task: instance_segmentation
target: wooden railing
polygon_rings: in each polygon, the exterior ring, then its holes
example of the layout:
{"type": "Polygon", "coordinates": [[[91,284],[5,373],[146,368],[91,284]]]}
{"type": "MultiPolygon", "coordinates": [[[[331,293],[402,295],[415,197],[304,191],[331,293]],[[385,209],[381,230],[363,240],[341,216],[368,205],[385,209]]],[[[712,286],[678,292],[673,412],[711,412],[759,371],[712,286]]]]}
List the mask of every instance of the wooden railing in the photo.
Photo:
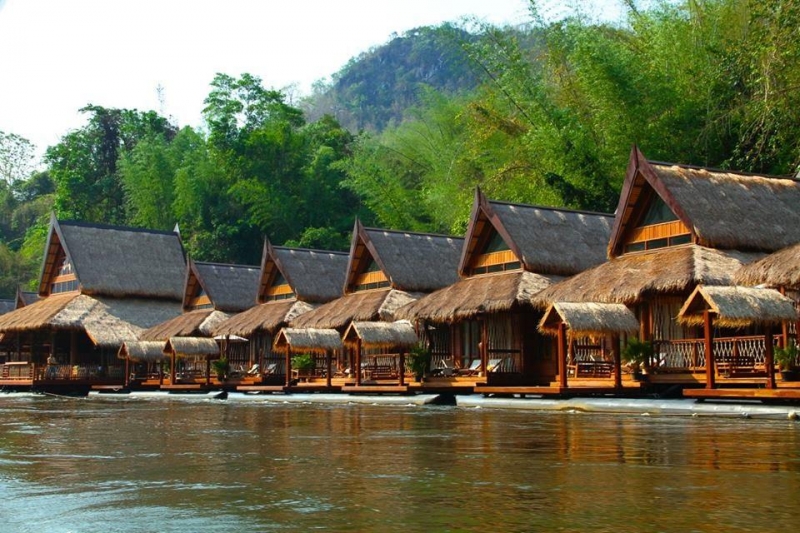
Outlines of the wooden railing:
{"type": "Polygon", "coordinates": [[[35,381],[73,381],[92,382],[121,381],[124,379],[124,366],[120,365],[103,366],[101,365],[68,365],[48,365],[40,366],[30,365],[33,369],[32,373],[35,381]]]}
{"type": "Polygon", "coordinates": [[[7,381],[30,381],[34,375],[35,371],[35,366],[30,363],[23,363],[13,362],[11,363],[7,363],[0,366],[0,379],[7,381]]]}
{"type": "MultiPolygon", "coordinates": [[[[742,337],[719,338],[713,339],[714,361],[718,373],[733,373],[737,371],[765,370],[765,341],[764,336],[744,336],[742,337]]],[[[686,339],[673,341],[654,341],[655,360],[653,366],[656,371],[673,371],[704,372],[706,363],[705,344],[703,339],[686,339]]],[[[775,336],[772,341],[777,345],[779,337],[775,336]]]]}

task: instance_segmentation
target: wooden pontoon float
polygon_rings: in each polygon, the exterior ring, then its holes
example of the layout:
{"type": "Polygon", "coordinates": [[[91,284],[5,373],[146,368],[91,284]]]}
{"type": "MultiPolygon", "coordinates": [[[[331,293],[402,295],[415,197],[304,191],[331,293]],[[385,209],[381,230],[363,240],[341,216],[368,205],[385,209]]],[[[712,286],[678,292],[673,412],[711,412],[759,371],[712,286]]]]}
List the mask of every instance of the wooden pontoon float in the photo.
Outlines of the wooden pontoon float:
{"type": "MultiPolygon", "coordinates": [[[[345,376],[339,376],[335,371],[333,360],[333,354],[342,350],[343,346],[339,332],[333,329],[320,329],[306,328],[302,329],[288,328],[282,328],[275,337],[274,348],[275,352],[284,352],[284,367],[288,370],[285,374],[285,385],[279,389],[288,392],[333,392],[340,391],[345,376]],[[304,370],[296,369],[292,370],[291,362],[293,357],[302,354],[309,354],[314,361],[313,368],[304,370]]],[[[264,388],[255,390],[264,391],[277,391],[278,387],[269,389],[264,388]]]]}
{"type": "Polygon", "coordinates": [[[85,392],[91,389],[118,389],[125,386],[124,366],[116,355],[123,342],[136,340],[142,330],[179,314],[184,272],[186,264],[179,236],[173,233],[60,221],[52,216],[39,285],[39,300],[0,317],[0,330],[6,343],[12,346],[10,360],[0,367],[0,386],[58,392],[85,392]]]}
{"type": "Polygon", "coordinates": [[[214,330],[214,336],[224,339],[238,337],[247,340],[230,345],[228,358],[232,361],[248,361],[255,370],[246,381],[236,385],[239,391],[273,391],[284,386],[286,381],[285,358],[273,351],[274,335],[291,320],[323,304],[341,296],[347,264],[348,254],[339,252],[273,246],[267,241],[264,246],[255,307],[235,315],[218,325],[214,330]]]}
{"type": "Polygon", "coordinates": [[[388,392],[404,393],[409,391],[408,381],[414,381],[406,362],[406,356],[410,348],[419,344],[419,339],[411,323],[405,320],[390,322],[369,322],[355,321],[350,323],[343,336],[344,345],[355,351],[353,373],[355,381],[344,388],[345,392],[363,393],[388,392]]]}
{"type": "Polygon", "coordinates": [[[552,338],[538,334],[536,327],[543,313],[531,305],[531,297],[564,278],[603,262],[612,219],[609,215],[487,200],[477,189],[469,226],[457,271],[460,281],[424,297],[400,309],[396,315],[417,322],[432,350],[432,375],[422,387],[436,389],[446,385],[463,387],[487,393],[507,393],[510,388],[547,386],[554,381],[557,373],[556,346],[552,338]]]}
{"type": "Polygon", "coordinates": [[[679,322],[691,326],[702,326],[703,338],[692,340],[698,363],[705,366],[705,388],[684,388],[684,396],[699,398],[765,398],[800,399],[800,384],[776,380],[775,362],[773,356],[775,346],[783,346],[787,339],[781,334],[776,334],[786,323],[796,323],[798,316],[794,301],[773,289],[741,287],[708,287],[698,286],[685,303],[678,315],[679,322]],[[762,329],[764,334],[734,337],[724,332],[747,329],[762,329]]]}
{"type": "MultiPolygon", "coordinates": [[[[645,378],[650,391],[671,390],[702,385],[706,378],[706,366],[698,353],[698,341],[703,335],[700,326],[680,323],[677,317],[682,305],[698,285],[713,286],[733,285],[734,274],[744,265],[800,240],[800,183],[792,179],[762,176],[648,161],[635,146],[631,156],[608,248],[608,262],[554,285],[533,298],[535,304],[543,309],[555,302],[573,302],[622,303],[632,309],[640,323],[638,338],[651,344],[654,357],[645,365],[652,370],[645,378]]],[[[763,336],[739,330],[719,333],[714,357],[725,358],[735,348],[753,352],[756,359],[764,359],[763,336]]]]}
{"type": "MultiPolygon", "coordinates": [[[[453,283],[456,278],[456,269],[463,242],[462,238],[439,235],[366,228],[357,220],[355,224],[344,284],[344,296],[323,305],[290,321],[292,328],[335,329],[343,334],[351,322],[393,321],[395,312],[401,307],[428,293],[453,283]]],[[[346,370],[356,368],[354,347],[347,347],[335,362],[337,372],[342,373],[346,370]]],[[[363,348],[362,356],[380,355],[382,348],[363,348]]],[[[349,383],[355,385],[357,375],[353,373],[349,383]]]]}
{"type": "MultiPolygon", "coordinates": [[[[183,314],[149,328],[141,334],[140,340],[165,342],[174,337],[186,338],[190,337],[213,338],[215,327],[230,317],[232,313],[241,312],[252,305],[259,274],[259,268],[253,266],[200,262],[190,260],[187,267],[184,286],[183,303],[183,314]]],[[[235,388],[237,380],[243,380],[248,377],[247,370],[252,368],[253,362],[229,356],[231,381],[226,383],[227,388],[235,388]]],[[[147,379],[152,372],[152,365],[132,364],[132,368],[134,376],[130,385],[135,388],[141,380],[147,379]]],[[[221,338],[218,348],[217,358],[228,355],[237,339],[221,338]]],[[[204,382],[211,380],[213,376],[205,376],[205,365],[200,364],[196,370],[199,374],[191,378],[204,382]]],[[[168,380],[161,385],[167,391],[177,385],[179,390],[183,385],[168,380]]],[[[187,369],[184,378],[189,379],[187,369]]],[[[170,371],[167,375],[171,376],[175,373],[170,371]]]]}

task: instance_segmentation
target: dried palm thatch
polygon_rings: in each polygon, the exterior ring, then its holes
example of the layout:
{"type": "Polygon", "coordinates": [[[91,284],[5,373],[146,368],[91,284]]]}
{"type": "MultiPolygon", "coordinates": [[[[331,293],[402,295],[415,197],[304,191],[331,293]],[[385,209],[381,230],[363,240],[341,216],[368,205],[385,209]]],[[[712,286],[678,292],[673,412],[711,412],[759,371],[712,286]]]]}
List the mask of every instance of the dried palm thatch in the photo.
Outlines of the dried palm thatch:
{"type": "Polygon", "coordinates": [[[314,309],[313,305],[304,302],[293,300],[285,300],[264,303],[237,314],[222,322],[215,327],[213,332],[215,336],[235,335],[248,337],[257,331],[264,331],[272,334],[295,318],[314,309]]]}
{"type": "MultiPolygon", "coordinates": [[[[266,247],[262,270],[266,271],[266,261],[274,261],[279,269],[291,286],[298,299],[306,302],[321,303],[330,301],[341,296],[346,274],[349,255],[347,253],[327,251],[277,247],[270,246],[268,242],[266,247]]],[[[262,283],[267,283],[263,276],[262,283]]]]}
{"type": "Polygon", "coordinates": [[[618,333],[635,333],[639,328],[639,324],[633,312],[623,304],[605,303],[554,303],[547,310],[538,327],[543,334],[557,335],[559,324],[563,322],[569,329],[571,333],[581,336],[599,336],[618,333]]]}
{"type": "Polygon", "coordinates": [[[558,276],[545,276],[525,271],[519,271],[508,273],[487,275],[464,279],[452,285],[429,294],[399,309],[396,314],[396,318],[413,320],[420,319],[435,323],[447,323],[469,319],[477,315],[503,312],[522,305],[529,305],[533,296],[562,279],[558,276]]]}
{"type": "Polygon", "coordinates": [[[165,343],[158,341],[128,341],[123,343],[118,353],[118,359],[127,359],[134,362],[152,362],[162,360],[166,358],[164,351],[165,343]]]}
{"type": "Polygon", "coordinates": [[[678,205],[690,222],[701,243],[706,246],[729,249],[775,251],[800,241],[800,212],[797,208],[800,203],[800,182],[793,179],[751,175],[718,170],[662,163],[648,162],[670,197],[669,203],[678,205]]]}
{"type": "Polygon", "coordinates": [[[185,313],[147,329],[140,335],[140,340],[147,341],[165,341],[173,337],[211,336],[215,327],[229,318],[229,314],[211,309],[202,309],[185,313]]]}
{"type": "Polygon", "coordinates": [[[51,296],[0,317],[0,331],[25,331],[46,329],[79,330],[85,331],[95,345],[103,347],[117,347],[126,341],[137,340],[144,326],[155,317],[166,316],[169,312],[174,314],[181,304],[176,302],[133,299],[99,298],[72,293],[51,296]]]}
{"type": "Polygon", "coordinates": [[[667,248],[639,254],[631,254],[616,258],[558,283],[534,296],[532,304],[543,309],[553,302],[593,302],[633,304],[649,294],[686,293],[698,284],[713,285],[726,285],[731,283],[733,274],[744,264],[763,256],[763,254],[716,250],[693,245],[683,247],[667,248]]]}
{"type": "Polygon", "coordinates": [[[220,347],[214,339],[202,337],[173,337],[167,341],[163,348],[164,354],[173,354],[177,357],[216,355],[220,355],[220,347]]]}
{"type": "Polygon", "coordinates": [[[242,265],[199,262],[192,262],[192,267],[213,304],[215,309],[225,312],[239,312],[250,308],[255,303],[260,271],[259,267],[242,265]]]}
{"type": "Polygon", "coordinates": [[[393,320],[395,312],[401,307],[413,301],[415,297],[407,292],[391,289],[385,289],[352,293],[321,306],[290,321],[290,325],[294,328],[316,328],[329,329],[344,328],[352,321],[393,320]]]}
{"type": "Polygon", "coordinates": [[[285,351],[291,348],[294,351],[304,351],[320,353],[330,350],[339,350],[343,348],[342,341],[339,332],[334,329],[300,328],[283,328],[277,335],[273,344],[274,349],[280,351],[285,351]]]}
{"type": "Polygon", "coordinates": [[[798,317],[793,300],[782,295],[777,290],[727,286],[698,286],[684,304],[678,315],[678,321],[689,326],[703,325],[703,312],[708,309],[713,316],[713,321],[716,326],[736,328],[756,325],[779,324],[785,321],[796,321],[798,317]]]}
{"type": "Polygon", "coordinates": [[[764,258],[744,266],[734,275],[734,280],[737,284],[746,285],[765,285],[771,287],[781,287],[795,289],[800,288],[800,243],[783,249],[764,258]]]}
{"type": "Polygon", "coordinates": [[[419,340],[411,323],[406,319],[393,322],[370,322],[354,321],[348,327],[343,336],[343,340],[346,345],[355,345],[360,338],[362,347],[369,348],[407,348],[417,345],[419,340]]]}

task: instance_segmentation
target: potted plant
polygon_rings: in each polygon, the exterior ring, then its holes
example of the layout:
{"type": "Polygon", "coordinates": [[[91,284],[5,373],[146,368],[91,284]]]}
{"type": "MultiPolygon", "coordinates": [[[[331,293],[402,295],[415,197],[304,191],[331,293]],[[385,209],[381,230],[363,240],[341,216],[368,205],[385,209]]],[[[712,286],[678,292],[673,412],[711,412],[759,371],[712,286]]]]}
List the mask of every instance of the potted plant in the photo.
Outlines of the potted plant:
{"type": "Polygon", "coordinates": [[[779,347],[775,348],[774,353],[774,359],[780,370],[782,380],[787,381],[797,381],[797,371],[796,364],[798,353],[798,348],[796,344],[791,345],[783,348],[779,347]]]}
{"type": "Polygon", "coordinates": [[[292,357],[291,361],[292,369],[297,372],[297,377],[308,377],[314,369],[316,365],[314,358],[311,354],[307,353],[303,354],[299,354],[292,357]]]}
{"type": "Polygon", "coordinates": [[[216,376],[219,381],[226,381],[230,368],[230,366],[227,358],[223,356],[218,359],[214,360],[211,364],[216,376]]]}
{"type": "Polygon", "coordinates": [[[417,345],[412,348],[409,354],[408,364],[417,382],[422,381],[429,370],[431,361],[431,354],[429,350],[423,346],[417,345]]]}
{"type": "Polygon", "coordinates": [[[646,372],[649,363],[654,352],[652,345],[649,341],[640,341],[637,337],[630,338],[627,344],[621,353],[621,360],[626,364],[633,374],[634,379],[638,380],[642,378],[642,374],[646,372]]]}

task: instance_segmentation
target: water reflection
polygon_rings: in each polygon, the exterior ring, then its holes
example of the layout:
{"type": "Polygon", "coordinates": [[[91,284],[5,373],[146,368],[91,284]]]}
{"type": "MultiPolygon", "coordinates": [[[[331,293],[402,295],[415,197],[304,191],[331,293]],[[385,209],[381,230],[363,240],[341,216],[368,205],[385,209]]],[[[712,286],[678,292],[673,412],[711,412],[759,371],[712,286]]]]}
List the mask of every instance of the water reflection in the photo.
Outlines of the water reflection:
{"type": "Polygon", "coordinates": [[[796,505],[782,505],[800,493],[798,427],[796,423],[502,411],[434,407],[332,406],[123,399],[68,400],[0,397],[0,512],[11,520],[8,531],[303,531],[314,528],[336,531],[483,531],[490,530],[527,531],[777,531],[795,527],[800,515],[796,505]]]}

